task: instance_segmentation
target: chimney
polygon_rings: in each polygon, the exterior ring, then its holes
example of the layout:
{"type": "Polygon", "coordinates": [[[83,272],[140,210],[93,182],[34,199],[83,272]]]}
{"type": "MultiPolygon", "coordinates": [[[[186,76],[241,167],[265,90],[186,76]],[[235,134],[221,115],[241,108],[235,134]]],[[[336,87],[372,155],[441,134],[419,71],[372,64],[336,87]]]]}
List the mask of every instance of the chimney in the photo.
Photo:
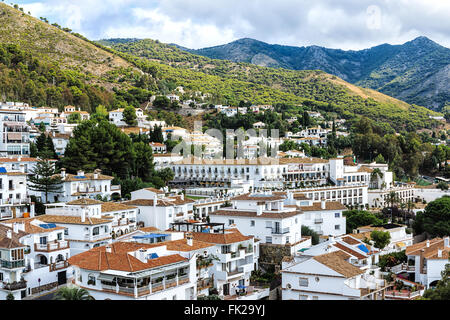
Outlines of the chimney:
{"type": "Polygon", "coordinates": [[[106,254],[107,253],[112,253],[112,250],[111,245],[110,247],[109,245],[105,247],[106,254]]]}
{"type": "Polygon", "coordinates": [[[442,250],[440,249],[438,249],[437,254],[438,258],[442,258],[442,250]]]}
{"type": "Polygon", "coordinates": [[[62,180],[64,180],[66,176],[66,169],[65,168],[61,168],[61,176],[62,180]]]}
{"type": "Polygon", "coordinates": [[[86,212],[85,208],[82,208],[81,213],[81,222],[85,222],[86,218],[86,212]]]}
{"type": "Polygon", "coordinates": [[[84,171],[82,170],[78,170],[77,172],[77,176],[84,176],[84,171]]]}
{"type": "Polygon", "coordinates": [[[136,255],[136,258],[145,263],[147,262],[146,253],[148,252],[144,249],[139,249],[139,250],[136,255]]]}
{"type": "Polygon", "coordinates": [[[97,168],[94,172],[94,179],[98,179],[98,170],[97,168]]]}
{"type": "Polygon", "coordinates": [[[13,225],[13,231],[14,233],[18,233],[19,229],[19,228],[18,224],[14,222],[13,225]]]}
{"type": "Polygon", "coordinates": [[[321,203],[321,209],[326,209],[326,201],[322,200],[321,203]]]}
{"type": "Polygon", "coordinates": [[[193,238],[192,233],[186,233],[187,244],[188,246],[192,246],[193,244],[193,238]]]}
{"type": "Polygon", "coordinates": [[[30,207],[30,217],[34,217],[35,215],[35,203],[33,202],[31,202],[30,207]]]}
{"type": "Polygon", "coordinates": [[[428,239],[426,242],[426,247],[429,247],[430,246],[430,242],[428,239]]]}
{"type": "Polygon", "coordinates": [[[20,172],[25,173],[25,165],[24,164],[20,164],[20,172]]]}
{"type": "Polygon", "coordinates": [[[8,229],[6,233],[6,237],[10,239],[12,239],[12,234],[11,230],[8,229]]]}
{"type": "Polygon", "coordinates": [[[258,216],[262,215],[263,211],[263,205],[258,205],[257,208],[257,216],[258,216]]]}
{"type": "Polygon", "coordinates": [[[444,248],[446,248],[450,247],[450,242],[449,244],[450,240],[450,237],[449,236],[445,236],[447,237],[444,237],[444,248]]]}

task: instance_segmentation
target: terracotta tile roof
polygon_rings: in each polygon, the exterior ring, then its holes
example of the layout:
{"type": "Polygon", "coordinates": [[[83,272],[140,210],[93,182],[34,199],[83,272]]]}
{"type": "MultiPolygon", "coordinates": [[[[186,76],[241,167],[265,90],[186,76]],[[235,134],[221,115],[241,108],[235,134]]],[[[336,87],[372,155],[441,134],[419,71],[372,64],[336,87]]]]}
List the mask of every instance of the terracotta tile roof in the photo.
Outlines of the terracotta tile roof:
{"type": "Polygon", "coordinates": [[[19,239],[28,234],[21,231],[17,232],[19,233],[14,233],[12,228],[9,227],[2,224],[0,224],[0,248],[10,249],[13,248],[26,247],[25,245],[20,243],[19,239]],[[11,238],[7,238],[7,230],[11,231],[11,238]]]}
{"type": "Polygon", "coordinates": [[[272,195],[256,194],[252,194],[249,193],[241,195],[231,198],[230,201],[271,201],[282,200],[286,199],[286,197],[281,195],[272,195]]]}
{"type": "MultiPolygon", "coordinates": [[[[35,162],[39,161],[39,159],[37,158],[25,157],[21,157],[20,161],[18,157],[14,157],[16,158],[0,158],[0,163],[9,162],[35,162]]],[[[56,161],[58,160],[52,159],[48,160],[51,161],[56,161]]]]}
{"type": "Polygon", "coordinates": [[[321,206],[321,202],[316,202],[311,206],[301,206],[301,210],[304,211],[312,211],[331,210],[347,210],[347,208],[339,202],[335,201],[327,201],[325,204],[325,209],[322,209],[321,206]]]}
{"type": "Polygon", "coordinates": [[[313,259],[342,275],[347,278],[350,278],[364,273],[366,272],[344,260],[344,256],[338,251],[315,256],[313,259]]]}
{"type": "Polygon", "coordinates": [[[28,173],[16,172],[0,172],[0,175],[15,176],[26,176],[27,174],[28,173]]]}
{"type": "Polygon", "coordinates": [[[144,189],[158,194],[165,194],[165,192],[161,190],[154,188],[148,187],[150,188],[146,188],[144,189]]]}
{"type": "Polygon", "coordinates": [[[205,242],[198,240],[193,240],[192,246],[187,245],[187,239],[181,239],[177,240],[164,242],[162,244],[167,246],[167,250],[188,252],[190,251],[197,250],[214,246],[214,244],[205,242]]]}
{"type": "Polygon", "coordinates": [[[127,253],[138,250],[141,248],[148,248],[148,246],[141,244],[137,245],[133,243],[128,243],[124,246],[118,245],[116,244],[122,244],[122,241],[108,245],[113,248],[111,253],[106,252],[105,246],[91,249],[91,250],[78,254],[69,258],[69,264],[78,266],[83,269],[99,271],[109,270],[113,270],[131,272],[141,271],[175,263],[188,261],[189,260],[177,254],[163,256],[153,259],[148,259],[146,263],[127,253]],[[121,247],[120,250],[116,250],[117,245],[121,247]]]}
{"type": "Polygon", "coordinates": [[[373,171],[373,169],[363,166],[361,167],[356,171],[359,172],[365,172],[372,173],[373,171]]]}
{"type": "Polygon", "coordinates": [[[44,224],[47,222],[41,221],[35,217],[32,218],[22,218],[14,219],[3,221],[5,223],[23,223],[25,231],[24,232],[20,230],[19,231],[19,235],[20,237],[23,232],[24,235],[29,234],[35,234],[49,232],[57,230],[63,230],[66,228],[57,226],[53,228],[43,228],[38,225],[33,224],[30,222],[36,222],[39,224],[44,224]]]}
{"type": "Polygon", "coordinates": [[[184,201],[183,198],[182,200],[180,195],[176,196],[169,196],[166,198],[171,199],[175,200],[173,201],[172,202],[178,205],[189,203],[195,203],[195,200],[184,197],[184,201]]]}
{"type": "Polygon", "coordinates": [[[221,244],[229,244],[249,240],[254,237],[249,236],[245,236],[236,229],[226,229],[224,233],[215,233],[193,232],[193,239],[208,243],[221,244]]]}
{"type": "Polygon", "coordinates": [[[161,230],[155,227],[143,227],[138,229],[138,230],[145,232],[160,232],[161,230]]]}
{"type": "Polygon", "coordinates": [[[448,259],[449,255],[450,247],[444,247],[444,239],[440,238],[435,238],[430,240],[429,241],[429,247],[427,247],[427,241],[420,242],[407,247],[405,251],[406,255],[421,255],[427,259],[448,259]],[[442,250],[442,257],[438,257],[438,250],[442,250]]]}
{"type": "Polygon", "coordinates": [[[341,238],[342,240],[343,241],[351,245],[360,244],[360,241],[359,241],[355,239],[350,236],[345,236],[341,238]]]}
{"type": "Polygon", "coordinates": [[[302,212],[298,210],[292,211],[263,211],[261,215],[257,215],[257,211],[250,211],[232,210],[228,210],[224,209],[219,210],[209,213],[209,215],[224,216],[237,216],[257,218],[263,218],[282,219],[291,217],[302,214],[302,212]]]}
{"type": "Polygon", "coordinates": [[[94,205],[103,204],[103,202],[98,200],[87,198],[83,198],[74,200],[71,201],[66,203],[66,205],[94,205]]]}
{"type": "Polygon", "coordinates": [[[80,216],[58,215],[49,215],[45,214],[39,216],[39,220],[49,223],[73,224],[94,225],[98,224],[111,223],[111,220],[106,219],[102,219],[90,217],[86,217],[85,221],[81,223],[81,218],[80,216]]]}
{"type": "Polygon", "coordinates": [[[109,212],[113,212],[117,211],[126,210],[136,209],[138,207],[126,205],[122,203],[112,202],[103,202],[101,205],[101,211],[102,213],[109,212]]]}
{"type": "Polygon", "coordinates": [[[332,245],[351,255],[359,259],[363,259],[367,258],[367,257],[360,253],[342,244],[338,242],[332,245]]]}
{"type": "Polygon", "coordinates": [[[324,159],[318,158],[280,158],[280,164],[297,163],[329,163],[329,161],[324,159]]]}

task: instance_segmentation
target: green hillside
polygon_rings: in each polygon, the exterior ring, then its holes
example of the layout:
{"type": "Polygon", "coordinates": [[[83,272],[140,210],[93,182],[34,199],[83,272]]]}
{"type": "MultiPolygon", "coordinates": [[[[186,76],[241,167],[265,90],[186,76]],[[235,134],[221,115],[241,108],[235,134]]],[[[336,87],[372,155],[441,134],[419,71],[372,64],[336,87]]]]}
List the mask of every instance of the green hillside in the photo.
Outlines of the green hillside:
{"type": "Polygon", "coordinates": [[[411,130],[421,127],[429,127],[433,125],[428,116],[435,113],[425,108],[408,104],[370,89],[364,89],[348,83],[337,77],[318,70],[312,71],[298,71],[261,67],[246,63],[236,63],[228,61],[211,59],[193,54],[180,50],[174,46],[160,43],[149,39],[139,40],[111,39],[98,42],[113,49],[127,54],[129,58],[137,56],[147,60],[132,58],[138,63],[150,66],[159,72],[157,77],[176,84],[181,85],[191,90],[211,93],[215,99],[224,103],[236,105],[242,100],[247,100],[256,104],[286,103],[295,104],[301,103],[306,100],[314,100],[308,103],[312,108],[332,112],[349,119],[363,115],[378,121],[383,121],[390,124],[394,128],[411,130]]]}

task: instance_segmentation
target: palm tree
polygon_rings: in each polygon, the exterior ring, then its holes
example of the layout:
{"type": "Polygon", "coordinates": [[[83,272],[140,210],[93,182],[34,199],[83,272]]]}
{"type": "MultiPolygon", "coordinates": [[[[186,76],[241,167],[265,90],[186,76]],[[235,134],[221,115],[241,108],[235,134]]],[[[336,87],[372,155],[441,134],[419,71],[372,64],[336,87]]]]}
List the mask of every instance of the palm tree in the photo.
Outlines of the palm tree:
{"type": "Polygon", "coordinates": [[[64,287],[60,289],[59,289],[54,299],[57,300],[95,300],[89,293],[86,289],[75,287],[70,288],[68,287],[64,287]]]}
{"type": "Polygon", "coordinates": [[[392,219],[394,204],[398,203],[399,201],[399,197],[397,193],[393,191],[390,191],[386,198],[386,203],[390,204],[391,212],[391,224],[393,220],[392,219]]]}
{"type": "Polygon", "coordinates": [[[384,174],[383,173],[379,168],[375,168],[372,172],[370,176],[370,181],[373,182],[379,177],[380,179],[383,178],[384,174]]]}

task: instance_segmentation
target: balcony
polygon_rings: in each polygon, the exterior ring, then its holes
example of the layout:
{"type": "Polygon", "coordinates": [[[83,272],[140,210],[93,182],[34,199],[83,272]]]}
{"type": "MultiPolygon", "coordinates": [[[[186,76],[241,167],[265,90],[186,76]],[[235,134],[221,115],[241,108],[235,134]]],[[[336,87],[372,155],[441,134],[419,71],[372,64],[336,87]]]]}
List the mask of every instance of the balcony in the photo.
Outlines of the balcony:
{"type": "Polygon", "coordinates": [[[25,280],[20,280],[19,282],[15,281],[11,283],[9,283],[3,282],[1,288],[4,290],[13,291],[17,290],[26,289],[27,287],[27,281],[25,280]]]}
{"type": "Polygon", "coordinates": [[[10,261],[4,260],[2,258],[1,263],[1,267],[3,268],[12,269],[19,268],[23,268],[25,265],[25,260],[10,261]]]}
{"type": "Polygon", "coordinates": [[[69,267],[69,264],[67,260],[63,260],[65,261],[54,262],[56,263],[49,264],[49,270],[50,272],[59,270],[64,269],[69,267]]]}
{"type": "Polygon", "coordinates": [[[97,241],[102,240],[111,239],[111,235],[109,234],[103,234],[95,235],[85,234],[84,239],[86,241],[97,241]]]}
{"type": "Polygon", "coordinates": [[[56,241],[52,242],[48,242],[47,244],[34,244],[34,250],[38,252],[49,252],[58,250],[67,249],[69,248],[69,242],[67,241],[56,241]]]}
{"type": "Polygon", "coordinates": [[[272,234],[285,234],[290,232],[290,231],[289,227],[285,227],[287,228],[272,228],[271,233],[272,234]]]}
{"type": "Polygon", "coordinates": [[[318,219],[314,219],[314,223],[317,224],[319,224],[323,223],[323,218],[316,218],[318,219]]]}
{"type": "Polygon", "coordinates": [[[206,278],[208,279],[198,280],[197,283],[197,290],[202,290],[210,288],[214,287],[213,286],[213,282],[211,278],[206,278]]]}
{"type": "Polygon", "coordinates": [[[112,190],[110,191],[119,191],[121,190],[121,186],[119,185],[111,185],[110,189],[112,190]]]}

